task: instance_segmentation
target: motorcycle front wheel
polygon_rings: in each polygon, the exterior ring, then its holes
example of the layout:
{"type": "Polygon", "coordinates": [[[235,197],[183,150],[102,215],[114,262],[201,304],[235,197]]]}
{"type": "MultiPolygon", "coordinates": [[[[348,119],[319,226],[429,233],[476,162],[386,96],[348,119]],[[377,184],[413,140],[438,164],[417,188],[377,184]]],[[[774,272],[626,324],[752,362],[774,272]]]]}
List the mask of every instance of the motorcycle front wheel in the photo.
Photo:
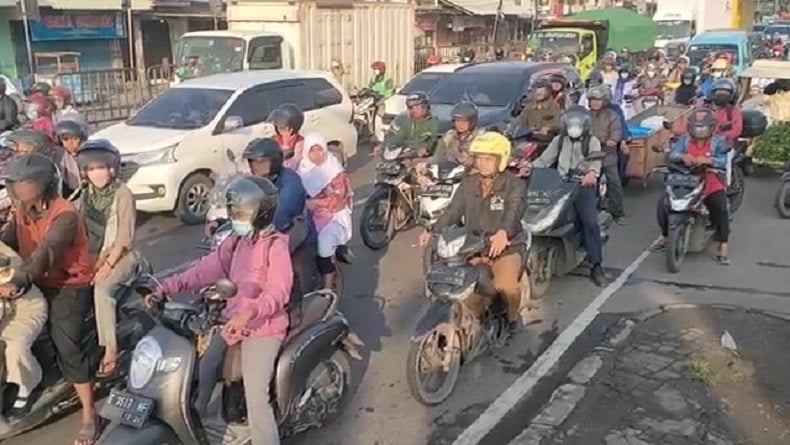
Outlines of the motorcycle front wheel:
{"type": "Polygon", "coordinates": [[[686,256],[688,249],[688,242],[690,227],[686,225],[681,225],[670,229],[667,240],[666,253],[666,265],[668,270],[672,273],[678,273],[686,256]]]}
{"type": "Polygon", "coordinates": [[[740,166],[735,166],[732,171],[732,183],[729,188],[728,196],[730,201],[730,211],[733,215],[737,211],[743,202],[745,191],[745,180],[743,171],[740,166]]]}
{"type": "Polygon", "coordinates": [[[395,228],[395,209],[389,193],[381,193],[366,202],[361,214],[360,223],[360,234],[365,245],[372,250],[379,250],[387,246],[394,236],[395,228]]]}
{"type": "Polygon", "coordinates": [[[780,217],[784,219],[790,219],[790,180],[784,180],[780,185],[775,197],[775,207],[780,217]]]}
{"type": "Polygon", "coordinates": [[[542,251],[536,250],[530,251],[528,259],[529,278],[531,289],[531,299],[535,300],[542,299],[544,295],[548,293],[554,271],[555,256],[552,246],[542,251]]]}
{"type": "Polygon", "coordinates": [[[407,367],[406,371],[408,385],[413,396],[420,403],[430,406],[438,405],[447,399],[452,393],[459,377],[461,364],[461,352],[452,349],[451,340],[435,329],[420,340],[411,342],[406,362],[407,367]],[[444,363],[447,362],[446,370],[444,363]]]}

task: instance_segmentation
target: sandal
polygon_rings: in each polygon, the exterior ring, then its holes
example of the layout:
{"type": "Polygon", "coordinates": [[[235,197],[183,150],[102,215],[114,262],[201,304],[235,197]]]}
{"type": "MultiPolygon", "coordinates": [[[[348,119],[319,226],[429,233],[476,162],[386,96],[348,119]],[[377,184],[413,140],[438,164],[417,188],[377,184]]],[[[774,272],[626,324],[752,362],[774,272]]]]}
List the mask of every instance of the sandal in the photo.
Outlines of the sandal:
{"type": "Polygon", "coordinates": [[[667,244],[666,240],[659,240],[661,241],[657,241],[652,245],[650,246],[649,250],[652,252],[662,252],[666,250],[667,248],[667,244]]]}
{"type": "Polygon", "coordinates": [[[713,259],[720,265],[730,265],[731,263],[728,257],[728,256],[718,254],[713,257],[713,259]]]}
{"type": "Polygon", "coordinates": [[[100,364],[99,369],[95,377],[101,378],[105,378],[113,376],[117,370],[117,358],[112,360],[102,361],[100,364]]]}
{"type": "Polygon", "coordinates": [[[90,423],[82,423],[78,431],[76,439],[74,441],[74,445],[94,445],[98,438],[98,434],[99,430],[97,425],[97,421],[94,421],[90,423]]]}

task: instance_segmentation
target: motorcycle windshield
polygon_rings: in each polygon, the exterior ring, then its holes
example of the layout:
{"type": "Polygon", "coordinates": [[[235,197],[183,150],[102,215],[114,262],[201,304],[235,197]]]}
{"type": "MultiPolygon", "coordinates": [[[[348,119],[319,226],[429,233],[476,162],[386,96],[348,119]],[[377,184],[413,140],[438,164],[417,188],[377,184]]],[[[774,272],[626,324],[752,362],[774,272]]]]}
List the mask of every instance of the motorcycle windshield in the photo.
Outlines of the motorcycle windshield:
{"type": "Polygon", "coordinates": [[[535,224],[540,220],[558,203],[565,198],[565,203],[570,202],[567,198],[575,189],[576,183],[572,181],[566,181],[556,169],[546,168],[536,168],[531,172],[527,194],[527,209],[525,213],[524,220],[529,224],[535,224]]]}

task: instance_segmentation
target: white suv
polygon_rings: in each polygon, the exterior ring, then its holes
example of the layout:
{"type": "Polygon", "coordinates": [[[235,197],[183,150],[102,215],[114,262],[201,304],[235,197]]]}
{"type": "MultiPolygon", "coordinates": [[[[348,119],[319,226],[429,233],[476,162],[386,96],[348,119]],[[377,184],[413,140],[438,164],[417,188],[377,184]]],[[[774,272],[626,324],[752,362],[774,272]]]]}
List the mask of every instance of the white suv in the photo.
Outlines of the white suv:
{"type": "Polygon", "coordinates": [[[352,123],[353,107],[351,100],[331,74],[322,72],[282,70],[265,70],[221,74],[189,80],[170,88],[150,101],[128,120],[95,133],[91,139],[106,138],[118,147],[123,159],[123,175],[136,199],[138,210],[145,212],[173,211],[185,224],[200,224],[204,219],[213,176],[226,174],[232,165],[227,159],[228,148],[238,157],[251,140],[274,135],[273,126],[265,121],[271,111],[281,104],[290,103],[300,106],[306,115],[302,132],[321,132],[345,160],[357,152],[357,133],[352,123]]]}

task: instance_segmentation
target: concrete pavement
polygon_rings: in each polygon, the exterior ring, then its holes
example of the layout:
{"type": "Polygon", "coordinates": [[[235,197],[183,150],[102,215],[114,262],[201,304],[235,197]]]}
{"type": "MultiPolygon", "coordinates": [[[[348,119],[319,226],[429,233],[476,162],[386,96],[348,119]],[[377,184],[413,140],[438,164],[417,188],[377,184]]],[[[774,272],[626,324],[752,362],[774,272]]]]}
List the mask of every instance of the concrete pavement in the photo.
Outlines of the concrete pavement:
{"type": "MultiPolygon", "coordinates": [[[[356,236],[351,244],[356,256],[355,263],[345,269],[346,287],[342,308],[353,328],[367,345],[362,362],[356,365],[355,396],[344,416],[335,425],[288,440],[291,445],[449,444],[478,418],[495,399],[520,377],[552,342],[600,292],[583,276],[569,276],[555,282],[531,325],[503,348],[464,367],[455,392],[447,402],[435,408],[423,407],[411,398],[405,380],[405,361],[410,333],[425,307],[420,272],[420,250],[415,246],[417,231],[399,234],[393,244],[383,252],[370,252],[356,236]]],[[[736,221],[732,252],[733,265],[726,269],[711,262],[708,257],[692,258],[678,275],[665,274],[662,259],[652,256],[646,259],[631,278],[602,307],[607,312],[632,312],[667,301],[676,302],[690,296],[705,300],[743,300],[745,293],[754,304],[774,307],[783,304],[788,296],[783,275],[789,267],[780,239],[788,224],[773,217],[770,201],[776,182],[750,179],[745,204],[736,221]],[[741,290],[727,293],[727,287],[741,290]]],[[[659,189],[655,183],[648,190],[632,184],[627,190],[627,206],[632,225],[614,228],[612,239],[606,248],[606,264],[613,276],[627,268],[657,236],[654,211],[659,189]]],[[[194,247],[203,232],[199,227],[181,227],[173,217],[154,216],[142,225],[139,233],[141,247],[158,270],[172,268],[197,257],[199,253],[194,247]]],[[[71,416],[7,442],[12,445],[58,443],[74,434],[77,418],[71,416]]],[[[540,407],[541,402],[495,423],[486,435],[487,443],[506,443],[526,426],[530,415],[540,407]]],[[[360,203],[370,191],[373,164],[362,159],[353,174],[353,183],[360,203]]]]}

